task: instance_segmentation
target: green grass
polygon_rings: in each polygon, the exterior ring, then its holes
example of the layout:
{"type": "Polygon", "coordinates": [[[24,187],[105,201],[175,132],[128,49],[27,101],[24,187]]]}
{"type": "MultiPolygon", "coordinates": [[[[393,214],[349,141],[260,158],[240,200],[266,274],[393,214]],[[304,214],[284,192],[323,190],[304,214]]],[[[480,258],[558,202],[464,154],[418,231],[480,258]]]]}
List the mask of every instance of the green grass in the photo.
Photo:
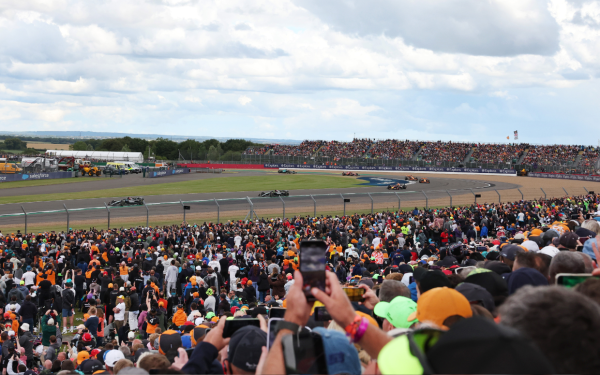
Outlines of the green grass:
{"type": "Polygon", "coordinates": [[[81,182],[87,182],[92,181],[87,177],[83,177],[79,178],[56,179],[52,180],[32,180],[16,181],[4,182],[0,183],[0,190],[3,189],[15,188],[35,186],[42,186],[53,185],[74,183],[81,182]]]}
{"type": "Polygon", "coordinates": [[[237,176],[159,184],[121,188],[86,191],[84,192],[47,194],[5,197],[0,200],[1,204],[77,199],[136,196],[203,193],[250,191],[269,191],[274,189],[289,190],[337,188],[359,187],[364,181],[349,177],[309,175],[300,174],[292,175],[272,175],[237,177],[237,176]]]}

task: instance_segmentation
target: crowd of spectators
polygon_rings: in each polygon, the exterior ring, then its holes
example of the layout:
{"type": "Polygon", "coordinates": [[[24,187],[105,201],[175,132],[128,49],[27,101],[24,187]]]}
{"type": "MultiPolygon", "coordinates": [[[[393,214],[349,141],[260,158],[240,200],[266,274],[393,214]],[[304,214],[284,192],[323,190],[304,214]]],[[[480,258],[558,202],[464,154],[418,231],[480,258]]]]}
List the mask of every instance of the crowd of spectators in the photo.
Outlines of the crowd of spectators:
{"type": "Polygon", "coordinates": [[[528,146],[528,152],[522,163],[525,164],[532,164],[537,163],[538,165],[553,166],[565,166],[574,163],[580,151],[584,150],[584,146],[566,145],[551,145],[547,146],[533,145],[528,146]]]}
{"type": "Polygon", "coordinates": [[[582,152],[580,160],[578,166],[579,167],[587,168],[588,167],[594,167],[598,161],[599,157],[600,157],[599,154],[598,149],[595,148],[590,146],[583,149],[582,152]]]}
{"type": "Polygon", "coordinates": [[[478,144],[471,157],[475,161],[481,163],[495,164],[506,163],[510,163],[514,160],[518,161],[528,147],[526,144],[478,144]]]}
{"type": "Polygon", "coordinates": [[[564,373],[597,374],[600,370],[600,280],[588,274],[599,275],[600,198],[597,194],[561,198],[391,212],[342,216],[281,218],[106,230],[96,229],[38,233],[0,233],[0,285],[1,361],[6,375],[42,375],[238,374],[325,373],[329,374],[468,373],[564,373]],[[323,240],[322,263],[326,288],[309,290],[316,300],[331,316],[318,320],[312,302],[307,301],[300,264],[304,240],[323,240]],[[556,284],[559,274],[586,274],[571,288],[556,284]],[[283,350],[283,346],[301,342],[315,350],[283,350]],[[272,310],[283,308],[283,321],[268,320],[272,310]],[[224,328],[235,326],[231,321],[250,324],[225,334],[224,328]],[[83,313],[82,324],[74,325],[74,311],[83,313]],[[351,303],[347,295],[363,295],[351,303]],[[64,350],[63,339],[71,344],[64,350]]]}
{"type": "Polygon", "coordinates": [[[421,147],[424,142],[406,140],[402,141],[398,140],[389,139],[384,141],[378,141],[374,143],[369,152],[369,157],[375,159],[391,159],[410,160],[421,147]]]}
{"type": "Polygon", "coordinates": [[[419,155],[421,160],[428,162],[426,163],[449,162],[460,163],[464,161],[467,155],[475,145],[470,143],[448,142],[436,141],[438,142],[425,142],[422,146],[421,151],[419,155]]]}
{"type": "Polygon", "coordinates": [[[344,142],[334,141],[326,142],[321,149],[320,153],[324,156],[332,157],[334,160],[338,160],[342,158],[359,158],[364,156],[366,152],[370,149],[374,142],[373,140],[367,139],[353,139],[353,142],[344,142]]]}

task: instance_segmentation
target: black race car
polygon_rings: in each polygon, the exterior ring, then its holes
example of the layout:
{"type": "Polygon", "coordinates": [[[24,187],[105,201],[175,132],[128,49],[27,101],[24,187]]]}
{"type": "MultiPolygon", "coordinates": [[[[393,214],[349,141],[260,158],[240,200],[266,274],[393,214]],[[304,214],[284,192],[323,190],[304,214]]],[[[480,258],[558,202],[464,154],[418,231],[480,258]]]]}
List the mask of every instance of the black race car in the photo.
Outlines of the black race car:
{"type": "Polygon", "coordinates": [[[387,186],[387,189],[390,190],[398,190],[407,189],[407,188],[406,184],[403,184],[398,183],[394,184],[391,184],[387,186]]]}
{"type": "Polygon", "coordinates": [[[281,168],[278,171],[278,173],[291,174],[295,174],[298,172],[289,169],[281,168]]]}
{"type": "Polygon", "coordinates": [[[131,206],[136,206],[143,205],[144,203],[144,198],[140,197],[129,197],[119,200],[114,200],[108,203],[108,206],[116,207],[131,206]]]}
{"type": "Polygon", "coordinates": [[[289,191],[285,190],[273,190],[269,192],[263,192],[259,193],[258,197],[272,197],[285,196],[289,196],[289,191]]]}
{"type": "Polygon", "coordinates": [[[355,172],[347,171],[349,172],[344,172],[343,171],[342,176],[359,176],[359,174],[355,172]]]}

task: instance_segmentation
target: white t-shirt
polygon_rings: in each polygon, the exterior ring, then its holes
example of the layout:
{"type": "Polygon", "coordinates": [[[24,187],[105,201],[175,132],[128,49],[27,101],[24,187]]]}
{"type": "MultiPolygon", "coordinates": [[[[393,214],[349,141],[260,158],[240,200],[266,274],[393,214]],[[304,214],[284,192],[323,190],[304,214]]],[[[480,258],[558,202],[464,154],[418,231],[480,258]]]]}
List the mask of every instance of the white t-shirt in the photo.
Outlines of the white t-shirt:
{"type": "Polygon", "coordinates": [[[124,302],[118,303],[116,307],[121,311],[117,312],[119,313],[115,312],[114,315],[115,320],[123,321],[126,308],[126,306],[124,302]]]}
{"type": "Polygon", "coordinates": [[[25,283],[26,286],[35,284],[36,275],[35,273],[31,271],[27,271],[27,272],[23,274],[23,279],[25,283]]]}
{"type": "Polygon", "coordinates": [[[229,266],[228,272],[231,280],[235,281],[236,279],[236,274],[239,269],[240,268],[235,265],[230,265],[232,266],[229,266]]]}

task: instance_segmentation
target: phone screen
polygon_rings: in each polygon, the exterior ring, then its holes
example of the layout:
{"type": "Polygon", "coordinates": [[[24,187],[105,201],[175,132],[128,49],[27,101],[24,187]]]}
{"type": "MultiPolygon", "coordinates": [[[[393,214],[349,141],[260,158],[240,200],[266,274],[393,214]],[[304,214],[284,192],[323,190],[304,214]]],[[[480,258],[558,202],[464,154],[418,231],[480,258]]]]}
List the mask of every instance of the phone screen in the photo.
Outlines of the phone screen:
{"type": "Polygon", "coordinates": [[[267,349],[271,350],[270,349],[272,345],[275,340],[276,334],[276,330],[278,321],[284,320],[281,318],[270,318],[268,322],[268,326],[267,345],[267,349]]]}
{"type": "Polygon", "coordinates": [[[590,274],[556,274],[556,284],[564,286],[568,288],[572,288],[579,284],[584,282],[588,279],[594,277],[590,274]]]}
{"type": "Polygon", "coordinates": [[[269,311],[269,318],[283,318],[285,314],[286,310],[285,308],[271,308],[269,311]]]}
{"type": "Polygon", "coordinates": [[[351,302],[360,302],[364,301],[363,295],[365,291],[365,289],[361,288],[343,288],[343,289],[345,293],[348,297],[351,302]]]}
{"type": "Polygon", "coordinates": [[[332,320],[332,318],[325,306],[319,306],[314,308],[314,315],[315,321],[328,321],[332,320]]]}
{"type": "Polygon", "coordinates": [[[287,374],[328,374],[327,364],[321,336],[317,334],[307,333],[301,333],[297,335],[287,335],[282,338],[282,346],[286,370],[287,374]]]}
{"type": "Polygon", "coordinates": [[[310,291],[313,287],[325,291],[325,270],[326,264],[327,246],[323,240],[307,240],[300,243],[299,262],[299,269],[302,274],[303,280],[303,291],[308,301],[313,301],[315,300],[310,291]]]}
{"type": "Polygon", "coordinates": [[[225,325],[223,331],[223,338],[227,338],[230,337],[239,329],[246,326],[251,325],[258,327],[260,327],[260,323],[259,319],[233,319],[229,320],[226,320],[225,325]]]}

